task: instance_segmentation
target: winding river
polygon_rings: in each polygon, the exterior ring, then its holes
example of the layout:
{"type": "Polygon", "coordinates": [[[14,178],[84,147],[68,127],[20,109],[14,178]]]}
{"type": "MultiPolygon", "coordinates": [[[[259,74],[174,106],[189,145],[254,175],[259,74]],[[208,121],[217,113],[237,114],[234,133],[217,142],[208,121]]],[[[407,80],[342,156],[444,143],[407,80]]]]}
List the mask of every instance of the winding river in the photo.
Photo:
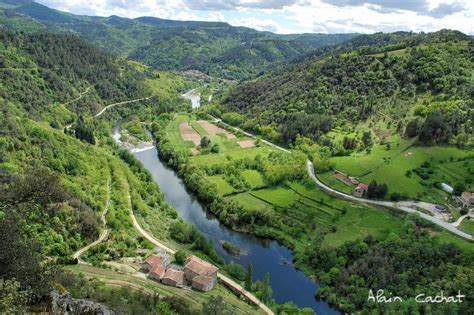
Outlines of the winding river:
{"type": "MultiPolygon", "coordinates": [[[[315,299],[314,293],[318,287],[317,283],[308,278],[304,273],[295,269],[293,265],[293,257],[290,250],[280,245],[275,241],[261,239],[253,236],[233,231],[223,225],[214,217],[206,211],[204,206],[190,193],[186,189],[182,181],[173,170],[167,167],[160,159],[156,148],[148,144],[134,148],[126,146],[151,174],[163,193],[167,201],[174,206],[182,218],[189,223],[194,225],[209,239],[213,241],[215,248],[227,263],[233,261],[246,267],[250,262],[253,266],[254,280],[263,280],[266,272],[270,273],[270,283],[273,290],[273,297],[278,304],[292,301],[300,307],[309,307],[313,309],[319,314],[339,314],[339,312],[330,306],[327,302],[315,299]],[[224,240],[238,246],[241,250],[242,254],[238,256],[233,256],[223,249],[222,244],[224,240]]],[[[121,146],[119,126],[114,129],[113,137],[121,146]]]]}

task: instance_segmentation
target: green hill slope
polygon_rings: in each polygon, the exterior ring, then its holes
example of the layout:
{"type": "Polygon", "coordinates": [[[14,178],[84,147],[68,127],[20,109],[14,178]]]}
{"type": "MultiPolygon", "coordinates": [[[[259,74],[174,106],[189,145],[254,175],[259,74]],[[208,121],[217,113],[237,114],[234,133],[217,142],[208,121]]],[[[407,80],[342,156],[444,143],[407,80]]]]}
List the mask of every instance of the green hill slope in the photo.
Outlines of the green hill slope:
{"type": "Polygon", "coordinates": [[[317,52],[318,56],[308,57],[306,61],[294,64],[238,87],[229,94],[225,101],[224,111],[237,111],[251,118],[244,127],[257,132],[266,126],[273,126],[280,134],[277,140],[284,142],[293,142],[298,134],[317,140],[333,128],[367,122],[372,116],[381,119],[384,115],[407,126],[417,114],[418,123],[411,136],[418,135],[422,143],[449,143],[460,134],[472,132],[469,122],[471,115],[473,88],[473,67],[472,54],[474,45],[472,39],[461,33],[450,31],[441,31],[433,34],[379,34],[357,37],[345,44],[329,49],[323,49],[317,52]],[[439,130],[432,134],[433,129],[439,130]],[[419,109],[414,114],[415,107],[419,109]]]}
{"type": "Polygon", "coordinates": [[[327,45],[338,44],[354,36],[353,34],[328,34],[279,35],[266,32],[260,32],[244,27],[233,27],[226,23],[214,22],[195,22],[166,20],[152,17],[145,17],[130,19],[115,16],[107,17],[93,17],[73,15],[52,9],[32,1],[15,2],[3,0],[0,3],[0,23],[9,28],[31,31],[39,27],[54,31],[71,32],[82,36],[90,42],[108,52],[136,60],[159,69],[170,70],[183,70],[194,69],[204,71],[212,75],[223,76],[230,79],[239,79],[251,77],[267,69],[272,63],[285,61],[306,54],[312,50],[327,45]]]}

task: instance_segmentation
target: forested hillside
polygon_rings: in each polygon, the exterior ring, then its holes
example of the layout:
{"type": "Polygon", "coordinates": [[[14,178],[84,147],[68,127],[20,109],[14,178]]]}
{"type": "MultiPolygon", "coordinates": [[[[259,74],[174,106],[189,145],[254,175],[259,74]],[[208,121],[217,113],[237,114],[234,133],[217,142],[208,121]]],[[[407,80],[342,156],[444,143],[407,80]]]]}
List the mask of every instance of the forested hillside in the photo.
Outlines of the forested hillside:
{"type": "Polygon", "coordinates": [[[318,140],[331,129],[349,124],[363,123],[374,117],[376,121],[385,115],[398,122],[399,131],[410,137],[418,136],[419,141],[424,144],[443,143],[454,143],[459,135],[472,134],[473,60],[474,43],[470,37],[455,31],[442,31],[432,34],[416,34],[406,33],[363,35],[332,49],[322,49],[301,63],[297,63],[240,86],[231,92],[224,101],[223,110],[227,112],[235,111],[249,118],[242,126],[247,129],[258,132],[280,142],[293,142],[298,134],[318,140]]]}
{"type": "MultiPolygon", "coordinates": [[[[53,288],[63,292],[65,288],[74,287],[74,276],[62,274],[63,265],[75,263],[72,256],[75,251],[96,239],[101,231],[100,214],[108,204],[109,210],[107,216],[111,231],[106,247],[113,257],[122,257],[133,253],[137,250],[147,251],[153,246],[138,237],[131,224],[129,214],[131,205],[137,212],[163,228],[169,225],[164,223],[176,219],[176,212],[164,202],[161,194],[147,173],[143,173],[138,166],[128,167],[133,162],[109,140],[110,123],[91,119],[98,109],[111,102],[152,95],[151,86],[155,86],[154,92],[160,97],[162,106],[155,106],[156,110],[166,110],[166,105],[176,101],[166,96],[169,90],[174,96],[181,81],[177,75],[174,82],[170,80],[171,74],[165,76],[119,60],[96,49],[75,36],[38,33],[27,35],[2,30],[0,38],[1,83],[0,106],[0,225],[1,262],[0,275],[0,313],[22,313],[34,311],[50,311],[49,295],[53,288]]],[[[124,291],[112,290],[95,284],[84,297],[94,296],[112,306],[119,295],[123,302],[119,310],[126,313],[148,313],[160,305],[166,309],[168,304],[157,297],[142,296],[143,304],[125,302],[138,297],[124,291]]]]}
{"type": "Polygon", "coordinates": [[[107,17],[93,17],[73,15],[55,10],[29,0],[16,1],[0,0],[0,24],[7,28],[28,31],[43,29],[78,34],[90,42],[108,52],[133,59],[162,70],[183,70],[194,69],[231,79],[241,79],[251,77],[267,69],[272,63],[286,61],[305,54],[319,47],[340,43],[354,36],[353,34],[327,34],[278,35],[267,32],[259,32],[248,28],[231,26],[227,23],[207,22],[190,22],[172,21],[149,17],[130,19],[115,16],[107,17]]]}

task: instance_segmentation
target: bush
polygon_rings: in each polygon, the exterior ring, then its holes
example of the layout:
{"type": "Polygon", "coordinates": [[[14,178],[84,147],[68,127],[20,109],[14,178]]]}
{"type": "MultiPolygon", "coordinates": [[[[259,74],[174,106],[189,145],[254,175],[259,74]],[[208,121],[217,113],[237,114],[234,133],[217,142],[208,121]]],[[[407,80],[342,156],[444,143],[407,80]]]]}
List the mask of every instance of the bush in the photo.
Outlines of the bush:
{"type": "Polygon", "coordinates": [[[401,199],[401,194],[398,192],[392,192],[390,196],[390,199],[393,201],[397,201],[401,199]]]}
{"type": "Polygon", "coordinates": [[[230,262],[229,264],[224,267],[224,269],[229,275],[238,280],[243,281],[245,278],[246,271],[245,268],[238,264],[233,262],[230,262]]]}
{"type": "Polygon", "coordinates": [[[174,255],[175,263],[179,265],[184,265],[186,261],[187,257],[187,255],[184,251],[180,250],[178,250],[174,255]]]}

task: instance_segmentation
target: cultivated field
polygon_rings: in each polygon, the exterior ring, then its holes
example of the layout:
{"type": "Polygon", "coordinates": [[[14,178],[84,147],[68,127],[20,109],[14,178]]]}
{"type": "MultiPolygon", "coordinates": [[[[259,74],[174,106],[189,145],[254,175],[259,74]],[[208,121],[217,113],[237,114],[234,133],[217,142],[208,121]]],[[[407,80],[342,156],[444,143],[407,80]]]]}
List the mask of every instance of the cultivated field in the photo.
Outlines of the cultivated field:
{"type": "Polygon", "coordinates": [[[200,145],[201,140],[201,136],[190,126],[188,122],[182,122],[179,124],[179,128],[181,136],[184,141],[191,141],[196,146],[200,145]]]}

